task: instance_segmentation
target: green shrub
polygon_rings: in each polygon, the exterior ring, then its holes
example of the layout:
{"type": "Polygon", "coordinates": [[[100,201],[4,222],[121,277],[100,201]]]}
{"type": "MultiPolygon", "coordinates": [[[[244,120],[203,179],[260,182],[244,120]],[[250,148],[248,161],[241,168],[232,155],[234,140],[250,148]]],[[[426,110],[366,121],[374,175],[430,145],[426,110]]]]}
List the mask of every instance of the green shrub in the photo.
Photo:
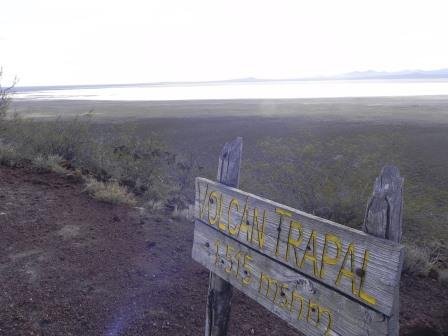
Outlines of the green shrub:
{"type": "Polygon", "coordinates": [[[131,206],[135,206],[137,202],[135,198],[132,194],[128,192],[126,188],[122,186],[116,181],[112,181],[104,182],[98,181],[92,178],[86,179],[86,184],[85,191],[89,193],[94,199],[105,202],[115,204],[123,204],[131,206]]]}
{"type": "Polygon", "coordinates": [[[173,160],[173,155],[166,150],[161,142],[157,140],[155,135],[142,136],[135,133],[132,127],[128,125],[122,125],[100,135],[96,137],[94,142],[85,150],[79,160],[81,165],[90,169],[94,175],[98,176],[102,180],[106,180],[112,178],[119,181],[137,195],[144,201],[150,201],[154,202],[165,201],[171,189],[170,181],[168,173],[169,167],[173,160]]]}
{"type": "Polygon", "coordinates": [[[89,130],[90,126],[90,117],[85,117],[79,118],[77,117],[70,120],[64,120],[60,118],[48,121],[37,121],[16,117],[8,122],[6,128],[3,133],[5,139],[26,157],[32,158],[39,154],[47,157],[51,155],[57,155],[66,160],[74,161],[80,157],[85,149],[92,140],[89,130]]]}
{"type": "Polygon", "coordinates": [[[59,118],[48,121],[38,121],[16,117],[8,123],[2,134],[8,144],[23,156],[33,161],[34,165],[41,170],[50,170],[62,173],[67,171],[59,164],[65,160],[74,168],[96,177],[103,182],[113,179],[120,182],[145,201],[155,203],[164,202],[176,191],[172,176],[176,176],[171,166],[176,164],[175,156],[167,151],[161,142],[152,134],[146,135],[136,134],[131,125],[119,125],[105,131],[100,131],[94,127],[90,116],[70,119],[59,118]]]}

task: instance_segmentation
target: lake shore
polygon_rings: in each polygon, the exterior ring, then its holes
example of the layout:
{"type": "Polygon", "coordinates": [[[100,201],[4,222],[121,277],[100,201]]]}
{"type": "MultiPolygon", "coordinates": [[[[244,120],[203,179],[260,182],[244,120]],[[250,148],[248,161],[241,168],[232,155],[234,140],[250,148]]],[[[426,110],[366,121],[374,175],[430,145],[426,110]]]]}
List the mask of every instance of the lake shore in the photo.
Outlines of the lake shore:
{"type": "Polygon", "coordinates": [[[24,117],[39,118],[70,117],[89,113],[97,119],[101,120],[116,121],[156,118],[227,117],[289,117],[300,116],[320,119],[362,121],[419,122],[448,123],[448,96],[416,96],[412,97],[381,97],[347,98],[256,99],[214,100],[144,101],[111,101],[89,100],[32,100],[18,99],[14,100],[10,108],[10,112],[19,114],[24,117]]]}

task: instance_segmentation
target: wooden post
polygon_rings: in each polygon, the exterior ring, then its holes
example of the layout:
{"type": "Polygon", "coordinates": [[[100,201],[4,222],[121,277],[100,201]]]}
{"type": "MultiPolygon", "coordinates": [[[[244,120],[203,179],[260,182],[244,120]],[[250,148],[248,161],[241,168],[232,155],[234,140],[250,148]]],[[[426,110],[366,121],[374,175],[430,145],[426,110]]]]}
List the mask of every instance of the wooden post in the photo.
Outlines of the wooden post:
{"type": "MultiPolygon", "coordinates": [[[[387,165],[383,167],[380,176],[377,177],[374,184],[373,194],[368,203],[363,224],[363,231],[372,235],[399,243],[401,242],[402,232],[403,187],[404,179],[400,176],[399,169],[394,166],[387,165]]],[[[399,288],[397,288],[394,298],[393,315],[388,320],[388,336],[399,336],[399,288]]],[[[398,275],[399,278],[401,272],[398,275]]]]}
{"type": "MultiPolygon", "coordinates": [[[[230,314],[232,291],[232,287],[230,283],[224,280],[214,273],[210,272],[207,305],[205,332],[205,336],[223,336],[227,335],[228,323],[230,314]]],[[[234,140],[225,144],[220,154],[218,168],[217,181],[228,186],[235,187],[239,187],[239,180],[242,152],[242,138],[239,137],[234,140]]]]}

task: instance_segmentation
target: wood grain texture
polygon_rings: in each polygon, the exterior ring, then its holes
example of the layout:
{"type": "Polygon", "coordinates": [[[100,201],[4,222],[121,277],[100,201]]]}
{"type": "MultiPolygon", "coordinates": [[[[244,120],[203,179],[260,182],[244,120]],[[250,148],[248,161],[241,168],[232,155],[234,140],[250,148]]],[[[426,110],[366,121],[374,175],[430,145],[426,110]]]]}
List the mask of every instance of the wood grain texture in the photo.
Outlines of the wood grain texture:
{"type": "Polygon", "coordinates": [[[219,157],[217,180],[221,183],[228,186],[235,187],[239,187],[240,170],[242,155],[242,148],[243,142],[241,137],[237,137],[234,141],[229,142],[224,145],[219,157]]]}
{"type": "Polygon", "coordinates": [[[325,285],[313,280],[282,264],[250,248],[209,225],[197,220],[195,226],[193,249],[193,259],[197,261],[230,283],[251,298],[308,336],[333,335],[349,336],[362,335],[387,335],[387,324],[383,314],[379,313],[325,285]]]}
{"type": "Polygon", "coordinates": [[[398,168],[394,166],[384,166],[380,175],[376,178],[373,189],[373,194],[368,203],[363,226],[363,231],[377,237],[384,238],[398,243],[401,242],[402,232],[403,187],[404,180],[400,175],[398,168]]]}
{"type": "MultiPolygon", "coordinates": [[[[214,273],[210,271],[209,279],[205,331],[205,336],[223,336],[227,335],[228,323],[230,315],[232,292],[232,287],[230,283],[224,280],[214,273]]],[[[225,144],[220,154],[219,159],[217,177],[217,181],[228,186],[239,187],[239,181],[243,142],[241,136],[234,140],[225,144]]]]}
{"type": "Polygon", "coordinates": [[[365,233],[303,212],[281,204],[202,178],[196,178],[195,217],[205,223],[214,227],[243,244],[298,271],[303,274],[329,286],[387,316],[392,314],[395,292],[399,285],[402,257],[402,246],[394,242],[369,235],[365,233]],[[323,254],[338,261],[334,264],[323,262],[323,254]],[[348,276],[339,276],[343,267],[348,275],[351,269],[352,279],[348,276]],[[337,243],[331,243],[331,237],[335,239],[337,243]],[[296,241],[297,245],[293,246],[290,241],[296,241]],[[369,298],[362,296],[364,292],[369,298]],[[299,223],[292,225],[292,221],[299,223]]]}
{"type": "MultiPolygon", "coordinates": [[[[363,226],[363,231],[371,235],[387,239],[396,242],[400,242],[402,237],[403,188],[404,180],[400,175],[398,167],[393,166],[384,166],[380,175],[376,178],[373,189],[373,193],[368,203],[363,226]]],[[[394,298],[391,316],[387,318],[388,332],[389,336],[399,336],[399,286],[394,291],[394,298]]],[[[399,277],[401,273],[402,261],[401,259],[400,270],[399,277]]]]}

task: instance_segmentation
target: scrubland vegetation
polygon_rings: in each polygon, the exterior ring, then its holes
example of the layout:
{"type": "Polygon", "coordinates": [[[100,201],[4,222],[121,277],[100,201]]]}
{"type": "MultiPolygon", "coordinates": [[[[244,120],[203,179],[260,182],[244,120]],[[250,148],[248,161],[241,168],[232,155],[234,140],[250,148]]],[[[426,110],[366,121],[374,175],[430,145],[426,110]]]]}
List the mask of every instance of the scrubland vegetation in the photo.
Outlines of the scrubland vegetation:
{"type": "Polygon", "coordinates": [[[96,198],[107,202],[135,204],[128,191],[134,195],[145,205],[152,207],[161,203],[174,209],[182,209],[187,207],[191,197],[187,195],[187,190],[192,193],[194,161],[189,161],[167,151],[164,145],[153,134],[143,138],[136,134],[130,125],[113,126],[107,129],[98,128],[92,121],[90,115],[67,120],[58,119],[42,122],[16,117],[3,123],[1,151],[1,163],[12,166],[30,162],[39,171],[53,171],[64,174],[68,174],[73,178],[84,178],[87,186],[86,191],[96,198]]]}
{"type": "MultiPolygon", "coordinates": [[[[396,164],[405,180],[404,239],[406,254],[404,272],[416,276],[428,276],[437,278],[443,283],[448,283],[448,230],[446,226],[448,218],[448,157],[444,154],[448,145],[448,125],[443,116],[432,122],[410,108],[409,117],[403,116],[403,106],[384,105],[391,109],[395,107],[402,118],[384,113],[380,103],[377,115],[355,113],[356,104],[348,105],[346,114],[315,108],[315,114],[307,112],[306,107],[294,115],[247,115],[226,117],[222,114],[207,116],[200,112],[189,114],[190,118],[165,118],[145,117],[129,120],[124,113],[122,118],[97,118],[93,112],[78,117],[39,119],[12,117],[2,122],[0,154],[0,163],[8,165],[19,165],[28,160],[39,170],[51,170],[86,181],[86,192],[103,201],[133,205],[138,204],[152,209],[162,207],[173,212],[174,217],[187,215],[194,196],[194,177],[199,176],[215,178],[218,153],[223,143],[237,136],[243,136],[244,142],[241,188],[243,189],[355,228],[360,228],[367,201],[371,193],[374,180],[384,164],[396,164]]],[[[418,109],[433,111],[439,108],[419,102],[418,109]]]]}
{"type": "Polygon", "coordinates": [[[101,182],[93,178],[88,178],[86,181],[86,186],[85,190],[95,198],[101,201],[118,204],[124,204],[132,206],[136,204],[136,200],[133,194],[129,193],[126,188],[121,185],[116,181],[101,182]]]}

